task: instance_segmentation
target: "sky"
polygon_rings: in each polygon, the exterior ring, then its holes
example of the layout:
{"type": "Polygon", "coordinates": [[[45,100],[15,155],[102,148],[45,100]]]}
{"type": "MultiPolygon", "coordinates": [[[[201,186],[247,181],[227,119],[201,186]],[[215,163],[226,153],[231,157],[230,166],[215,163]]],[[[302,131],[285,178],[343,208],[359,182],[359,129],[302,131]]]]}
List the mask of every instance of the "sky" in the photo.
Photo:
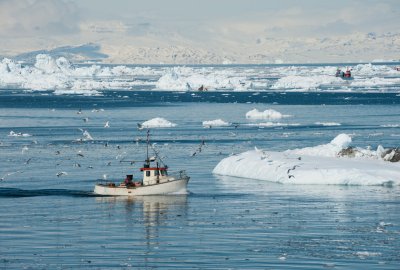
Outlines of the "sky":
{"type": "Polygon", "coordinates": [[[117,37],[121,43],[136,41],[141,45],[146,45],[146,41],[165,45],[188,44],[202,44],[206,47],[222,47],[232,44],[241,44],[256,43],[269,38],[332,38],[339,36],[373,32],[379,34],[391,32],[399,32],[400,18],[400,0],[392,0],[375,1],[369,0],[337,0],[333,1],[315,0],[282,0],[278,1],[260,0],[150,0],[143,1],[129,0],[0,0],[0,36],[2,40],[2,51],[21,51],[42,46],[55,46],[76,45],[89,42],[100,43],[114,42],[117,37]]]}

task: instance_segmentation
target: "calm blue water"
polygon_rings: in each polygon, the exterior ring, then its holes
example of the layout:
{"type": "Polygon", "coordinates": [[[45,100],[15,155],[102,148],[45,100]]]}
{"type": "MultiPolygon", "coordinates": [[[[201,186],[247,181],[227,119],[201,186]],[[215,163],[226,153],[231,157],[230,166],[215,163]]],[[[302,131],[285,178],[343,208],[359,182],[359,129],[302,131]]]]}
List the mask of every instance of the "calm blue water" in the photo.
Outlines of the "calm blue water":
{"type": "Polygon", "coordinates": [[[5,91],[0,92],[0,178],[0,236],[0,269],[398,269],[400,264],[400,191],[398,187],[336,186],[296,186],[275,184],[261,181],[213,176],[211,171],[221,159],[232,153],[239,153],[257,147],[276,151],[327,143],[340,133],[352,134],[355,146],[376,148],[380,144],[386,147],[400,147],[400,96],[395,94],[327,93],[297,93],[217,92],[195,93],[120,91],[105,92],[103,96],[56,96],[49,92],[30,93],[5,91]],[[186,169],[191,178],[188,195],[172,196],[155,196],[131,199],[96,197],[91,192],[96,181],[106,173],[108,179],[123,179],[125,174],[132,172],[139,177],[139,171],[120,160],[143,160],[145,131],[136,130],[137,124],[155,117],[163,117],[177,124],[175,128],[151,129],[152,140],[161,152],[171,169],[186,169]],[[262,110],[270,108],[293,116],[279,121],[288,126],[265,128],[250,125],[244,114],[254,108],[262,110]],[[202,127],[202,121],[220,118],[239,126],[207,129],[202,127]],[[88,130],[95,140],[83,142],[77,140],[83,137],[81,129],[88,130]],[[9,137],[10,131],[30,134],[30,137],[9,137]],[[202,152],[191,158],[203,139],[205,143],[202,152]],[[315,122],[336,122],[339,126],[321,126],[315,122]],[[67,172],[64,176],[56,177],[58,172],[67,172]],[[110,122],[110,128],[103,128],[106,121],[110,122]]]}

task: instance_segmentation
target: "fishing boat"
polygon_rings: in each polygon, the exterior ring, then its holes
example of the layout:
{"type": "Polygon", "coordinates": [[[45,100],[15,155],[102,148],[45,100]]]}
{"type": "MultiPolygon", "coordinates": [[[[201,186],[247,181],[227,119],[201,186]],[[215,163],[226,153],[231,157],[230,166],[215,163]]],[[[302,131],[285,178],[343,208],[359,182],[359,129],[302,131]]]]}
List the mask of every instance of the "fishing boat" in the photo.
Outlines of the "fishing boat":
{"type": "Polygon", "coordinates": [[[338,68],[335,74],[336,77],[339,77],[345,80],[352,80],[353,78],[351,73],[351,69],[347,68],[347,70],[345,72],[343,71],[339,68],[338,68]]]}
{"type": "MultiPolygon", "coordinates": [[[[182,170],[175,173],[169,173],[168,166],[164,164],[157,151],[153,148],[155,156],[149,157],[149,131],[147,134],[147,155],[143,167],[139,168],[143,176],[142,179],[134,179],[132,174],[127,174],[125,180],[119,183],[111,182],[99,183],[95,184],[94,193],[99,195],[118,196],[141,196],[152,195],[177,194],[186,193],[186,188],[190,177],[186,175],[186,171],[182,170]]],[[[135,161],[130,161],[131,163],[135,163],[135,161]]]]}

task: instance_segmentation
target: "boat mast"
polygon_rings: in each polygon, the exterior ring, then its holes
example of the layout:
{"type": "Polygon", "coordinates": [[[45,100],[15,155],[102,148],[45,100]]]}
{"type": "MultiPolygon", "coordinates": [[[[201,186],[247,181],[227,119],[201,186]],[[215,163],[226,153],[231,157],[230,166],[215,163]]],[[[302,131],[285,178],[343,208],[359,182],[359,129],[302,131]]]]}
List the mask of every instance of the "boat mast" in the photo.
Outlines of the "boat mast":
{"type": "Polygon", "coordinates": [[[150,130],[147,130],[147,146],[146,151],[147,149],[147,155],[146,160],[147,164],[150,164],[149,155],[149,134],[150,130]]]}

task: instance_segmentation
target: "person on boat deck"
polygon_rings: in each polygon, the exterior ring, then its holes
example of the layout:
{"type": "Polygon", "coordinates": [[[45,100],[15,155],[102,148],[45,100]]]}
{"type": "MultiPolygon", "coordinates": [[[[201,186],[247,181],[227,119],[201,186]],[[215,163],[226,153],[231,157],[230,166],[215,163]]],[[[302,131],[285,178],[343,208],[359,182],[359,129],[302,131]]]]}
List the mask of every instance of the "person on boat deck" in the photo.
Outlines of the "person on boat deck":
{"type": "Polygon", "coordinates": [[[345,73],[345,77],[346,77],[350,78],[351,76],[351,71],[348,69],[345,73]]]}
{"type": "Polygon", "coordinates": [[[124,182],[126,186],[130,186],[133,185],[133,180],[132,182],[133,178],[133,175],[127,175],[124,181],[124,182]]]}

